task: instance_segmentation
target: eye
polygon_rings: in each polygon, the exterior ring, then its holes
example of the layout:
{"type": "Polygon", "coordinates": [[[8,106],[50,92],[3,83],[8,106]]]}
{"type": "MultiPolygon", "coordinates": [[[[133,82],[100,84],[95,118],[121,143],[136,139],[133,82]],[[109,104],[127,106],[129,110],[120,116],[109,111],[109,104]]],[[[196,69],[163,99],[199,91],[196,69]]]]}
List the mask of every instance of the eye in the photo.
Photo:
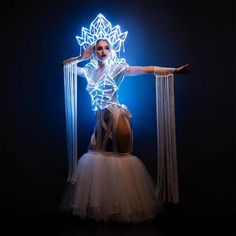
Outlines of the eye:
{"type": "Polygon", "coordinates": [[[110,50],[109,46],[105,46],[106,51],[107,50],[110,50]]]}
{"type": "Polygon", "coordinates": [[[102,47],[100,45],[97,49],[98,51],[102,50],[102,47]]]}

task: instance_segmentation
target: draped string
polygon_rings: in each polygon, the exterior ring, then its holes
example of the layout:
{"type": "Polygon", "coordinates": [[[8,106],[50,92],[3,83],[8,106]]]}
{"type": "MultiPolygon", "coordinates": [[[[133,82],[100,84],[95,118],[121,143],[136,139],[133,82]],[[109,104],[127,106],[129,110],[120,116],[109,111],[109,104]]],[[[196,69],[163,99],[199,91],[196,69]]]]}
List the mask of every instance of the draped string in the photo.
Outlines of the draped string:
{"type": "Polygon", "coordinates": [[[156,107],[157,129],[157,180],[156,195],[158,199],[163,202],[179,203],[178,180],[177,160],[176,143],[175,111],[174,94],[174,78],[173,73],[169,75],[156,75],[156,107]]]}
{"type": "Polygon", "coordinates": [[[68,168],[68,174],[67,181],[71,183],[74,183],[76,179],[77,169],[77,66],[75,62],[73,62],[63,66],[64,74],[64,83],[65,105],[66,124],[67,136],[67,148],[68,168]]]}
{"type": "MultiPolygon", "coordinates": [[[[163,202],[179,203],[178,183],[177,160],[176,148],[175,119],[174,89],[174,78],[173,73],[169,75],[156,75],[156,106],[157,128],[157,180],[156,195],[158,199],[163,202]]],[[[77,66],[75,62],[64,65],[64,81],[65,103],[66,124],[67,134],[68,170],[68,176],[67,181],[71,183],[75,183],[77,172],[77,66]]]]}

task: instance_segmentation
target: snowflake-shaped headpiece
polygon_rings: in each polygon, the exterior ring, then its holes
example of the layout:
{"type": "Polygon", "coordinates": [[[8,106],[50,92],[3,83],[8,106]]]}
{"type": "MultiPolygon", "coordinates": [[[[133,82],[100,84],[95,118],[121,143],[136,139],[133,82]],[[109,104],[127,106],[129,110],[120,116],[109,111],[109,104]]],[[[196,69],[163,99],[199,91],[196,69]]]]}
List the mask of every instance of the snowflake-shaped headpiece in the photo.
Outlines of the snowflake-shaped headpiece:
{"type": "Polygon", "coordinates": [[[84,49],[90,45],[94,44],[98,39],[108,39],[109,41],[112,45],[114,51],[119,53],[122,47],[124,53],[124,42],[127,36],[128,32],[128,31],[121,33],[120,27],[121,26],[117,25],[114,27],[112,27],[111,23],[100,13],[92,22],[90,25],[89,29],[82,27],[82,36],[76,36],[76,38],[80,46],[84,48],[84,49]]]}

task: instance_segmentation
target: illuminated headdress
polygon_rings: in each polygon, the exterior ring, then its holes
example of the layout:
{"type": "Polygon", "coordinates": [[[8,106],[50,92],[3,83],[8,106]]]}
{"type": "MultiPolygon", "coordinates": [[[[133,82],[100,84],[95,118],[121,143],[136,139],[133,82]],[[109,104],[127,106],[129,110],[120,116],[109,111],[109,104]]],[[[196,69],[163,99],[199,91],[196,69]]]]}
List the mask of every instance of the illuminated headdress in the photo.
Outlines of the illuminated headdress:
{"type": "Polygon", "coordinates": [[[98,39],[107,39],[111,44],[114,51],[120,53],[121,48],[123,48],[123,53],[124,51],[124,42],[127,36],[128,32],[128,31],[121,33],[120,27],[121,26],[117,25],[113,28],[111,24],[101,13],[97,15],[97,16],[92,22],[90,25],[89,29],[82,27],[82,36],[76,36],[76,38],[80,46],[84,49],[90,45],[94,44],[98,39]]]}

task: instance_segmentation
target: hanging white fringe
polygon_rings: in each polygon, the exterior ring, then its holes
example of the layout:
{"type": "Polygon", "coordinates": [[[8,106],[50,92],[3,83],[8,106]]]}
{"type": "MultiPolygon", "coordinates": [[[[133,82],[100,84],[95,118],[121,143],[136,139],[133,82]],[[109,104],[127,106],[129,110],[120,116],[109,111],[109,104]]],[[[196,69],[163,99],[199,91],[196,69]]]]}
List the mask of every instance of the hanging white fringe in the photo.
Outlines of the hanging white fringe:
{"type": "MultiPolygon", "coordinates": [[[[159,201],[177,203],[179,202],[178,183],[177,158],[176,149],[175,119],[174,90],[174,78],[173,74],[167,75],[160,75],[156,75],[156,106],[157,128],[157,181],[156,194],[159,201]]],[[[66,120],[67,136],[68,162],[68,177],[67,181],[71,183],[75,183],[77,172],[77,67],[75,61],[64,66],[64,77],[65,99],[66,120]]]]}
{"type": "Polygon", "coordinates": [[[156,107],[157,129],[157,180],[156,195],[159,201],[166,202],[177,203],[179,202],[178,181],[177,159],[176,146],[176,138],[175,115],[174,92],[174,78],[173,73],[169,75],[156,75],[156,107]]]}
{"type": "Polygon", "coordinates": [[[77,66],[75,62],[73,62],[63,66],[64,72],[64,82],[65,104],[66,123],[67,135],[67,146],[68,166],[68,176],[67,181],[71,183],[74,183],[76,179],[77,171],[77,66]]]}

